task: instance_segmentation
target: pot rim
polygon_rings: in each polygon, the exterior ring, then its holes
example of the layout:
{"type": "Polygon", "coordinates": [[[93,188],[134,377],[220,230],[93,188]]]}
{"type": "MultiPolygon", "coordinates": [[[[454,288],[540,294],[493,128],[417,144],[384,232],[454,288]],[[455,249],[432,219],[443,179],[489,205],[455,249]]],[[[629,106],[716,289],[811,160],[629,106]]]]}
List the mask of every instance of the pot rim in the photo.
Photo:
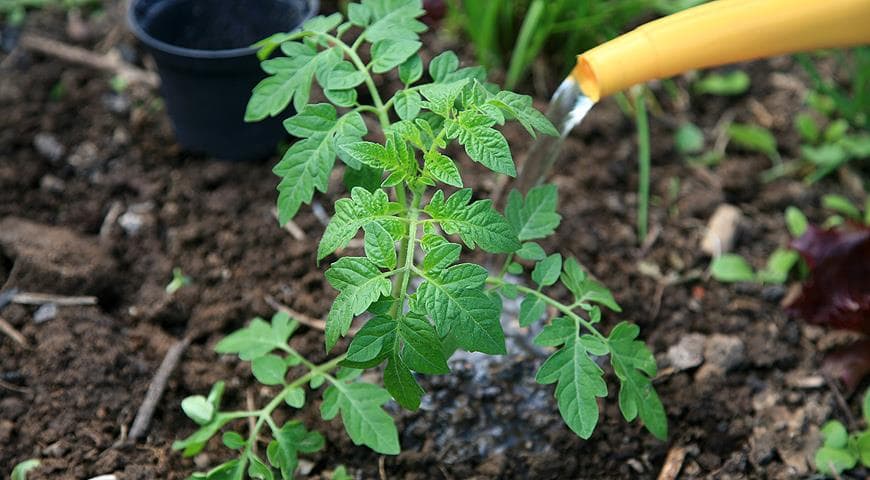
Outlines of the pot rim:
{"type": "MultiPolygon", "coordinates": [[[[226,59],[246,56],[253,54],[257,51],[257,47],[243,47],[230,49],[208,50],[181,47],[158,39],[147,32],[142,27],[134,14],[135,6],[145,0],[134,0],[128,4],[126,17],[128,26],[137,38],[149,47],[165,53],[177,56],[198,59],[226,59]]],[[[295,31],[306,21],[316,15],[319,10],[319,0],[282,0],[291,3],[307,3],[308,9],[299,23],[290,27],[289,31],[295,31]]]]}

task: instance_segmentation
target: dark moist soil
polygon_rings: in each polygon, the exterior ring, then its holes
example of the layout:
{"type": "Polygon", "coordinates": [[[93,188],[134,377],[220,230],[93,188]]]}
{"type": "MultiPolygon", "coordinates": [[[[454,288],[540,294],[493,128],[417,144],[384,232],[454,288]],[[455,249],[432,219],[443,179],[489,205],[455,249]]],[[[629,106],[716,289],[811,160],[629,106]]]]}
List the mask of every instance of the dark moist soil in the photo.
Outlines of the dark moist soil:
{"type": "MultiPolygon", "coordinates": [[[[255,316],[271,316],[266,295],[314,318],[325,315],[333,295],[315,261],[316,243],[325,227],[307,206],[294,221],[308,238],[297,241],[273,219],[276,180],[269,171],[276,158],[260,163],[223,163],[180,151],[158,96],[134,87],[116,94],[105,74],[19,51],[0,56],[0,218],[19,217],[38,223],[0,237],[0,286],[39,292],[98,295],[98,306],[59,307],[55,316],[38,324],[36,307],[13,304],[0,309],[0,315],[27,338],[28,349],[0,335],[0,476],[24,459],[39,458],[43,464],[29,479],[81,479],[114,472],[121,479],[179,479],[231,456],[215,439],[202,455],[186,460],[170,449],[171,443],[195,430],[178,405],[185,396],[205,393],[216,380],[227,380],[226,408],[244,408],[247,396],[261,406],[274,391],[255,385],[247,364],[213,353],[214,343],[255,316]],[[168,347],[187,334],[195,337],[156,410],[147,438],[130,446],[119,446],[168,347]],[[93,282],[72,281],[66,261],[81,265],[79,255],[94,255],[93,282]],[[176,265],[194,282],[171,297],[164,290],[176,265]],[[37,253],[55,241],[63,252],[37,253]]],[[[810,188],[790,178],[762,185],[757,174],[771,165],[763,156],[729,150],[721,164],[710,169],[688,166],[672,148],[673,125],[684,119],[700,125],[714,140],[716,123],[724,116],[768,125],[777,135],[784,157],[793,159],[798,147],[790,122],[799,109],[806,81],[790,59],[776,59],[747,66],[754,82],[749,94],[735,98],[697,97],[681,104],[658,92],[663,111],[652,120],[653,198],[650,223],[653,240],[641,249],[634,228],[637,203],[634,127],[611,100],[602,103],[569,139],[553,180],[560,186],[563,223],[545,248],[575,257],[613,290],[625,313],[604,315],[604,331],[622,319],[636,322],[663,368],[655,384],[670,417],[670,441],[658,442],[636,423],[625,424],[617,409],[612,374],[600,424],[590,441],[579,440],[560,421],[550,387],[537,385],[532,378],[547,352],[521,348],[530,334],[511,327],[510,356],[493,358],[462,354],[452,361],[454,375],[425,379],[428,394],[419,412],[395,412],[404,453],[386,458],[351,444],[338,421],[322,422],[315,399],[300,415],[309,427],[325,433],[327,450],[306,457],[310,478],[327,478],[334,466],[345,463],[356,478],[656,478],[670,454],[683,453],[681,478],[795,478],[809,475],[820,423],[829,418],[847,419],[816,368],[838,336],[785,317],[778,305],[785,288],[722,285],[703,276],[708,261],[698,250],[706,220],[723,201],[739,206],[745,215],[736,250],[761,267],[767,254],[788,240],[781,213],[787,205],[799,206],[818,222],[820,194],[843,190],[832,179],[810,188]],[[709,354],[706,364],[680,372],[668,366],[667,350],[694,333],[731,346],[724,374],[709,354]],[[653,269],[680,279],[701,272],[700,279],[666,283],[646,273],[653,269]]],[[[63,12],[47,11],[28,16],[29,29],[98,50],[109,37],[133,61],[139,62],[131,38],[110,21],[118,16],[113,6],[105,16],[87,21],[84,38],[69,39],[63,12]]],[[[464,159],[464,179],[482,198],[498,187],[493,177],[464,159]]],[[[325,359],[321,332],[302,328],[293,345],[316,361],[325,359]]],[[[531,142],[520,128],[505,130],[519,159],[531,142]]],[[[317,199],[326,209],[344,193],[337,170],[328,196],[317,199]]],[[[429,35],[426,48],[435,53],[456,43],[429,35]]],[[[21,228],[22,220],[7,220],[5,229],[21,228]]]]}

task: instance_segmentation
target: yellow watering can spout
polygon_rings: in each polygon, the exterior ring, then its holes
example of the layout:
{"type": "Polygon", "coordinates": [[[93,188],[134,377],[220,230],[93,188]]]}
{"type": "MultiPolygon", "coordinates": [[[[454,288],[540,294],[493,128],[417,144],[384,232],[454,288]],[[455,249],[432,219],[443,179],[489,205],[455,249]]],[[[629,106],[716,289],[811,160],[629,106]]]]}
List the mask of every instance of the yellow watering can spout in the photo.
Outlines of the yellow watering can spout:
{"type": "Polygon", "coordinates": [[[689,70],[790,53],[826,48],[845,47],[870,43],[870,0],[717,0],[649,23],[580,55],[571,76],[579,84],[585,95],[594,101],[632,86],[652,79],[669,77],[689,70]]]}

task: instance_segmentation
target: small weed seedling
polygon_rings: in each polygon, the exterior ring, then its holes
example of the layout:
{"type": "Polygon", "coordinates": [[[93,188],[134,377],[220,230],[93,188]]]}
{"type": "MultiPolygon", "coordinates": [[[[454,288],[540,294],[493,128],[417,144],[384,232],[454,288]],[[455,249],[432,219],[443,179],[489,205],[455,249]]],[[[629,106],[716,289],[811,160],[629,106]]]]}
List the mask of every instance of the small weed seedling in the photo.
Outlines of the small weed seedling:
{"type": "Polygon", "coordinates": [[[491,200],[474,198],[447,147],[456,141],[471,159],[498,173],[515,176],[516,170],[506,138],[494,127],[516,119],[531,134],[558,134],[548,120],[532,106],[531,98],[486,85],[483,68],[460,68],[456,54],[447,51],[430,60],[425,83],[419,35],[426,27],[416,19],[424,13],[419,0],[366,0],[348,5],[348,22],[339,14],[315,17],[304,24],[301,32],[275,35],[259,43],[263,69],[270,75],[255,88],[245,116],[251,122],[281,113],[292,102],[297,113],[283,122],[288,131],[298,138],[277,165],[279,221],[286,223],[317,191],[325,192],[337,157],[346,165],[345,182],[352,186],[349,197],[338,200],[317,251],[317,261],[331,259],[325,277],[339,293],[326,320],[325,344],[329,352],[347,335],[354,320],[364,323],[344,352],[317,366],[287,344],[298,322],[280,313],[267,322],[260,318],[222,340],[215,349],[250,362],[257,381],[279,390],[263,408],[249,411],[221,411],[220,401],[224,386],[219,382],[208,395],[185,398],[182,408],[201,428],[174,447],[194,455],[230,421],[251,417],[253,426],[246,436],[226,430],[222,443],[239,451],[237,458],[193,478],[222,479],[274,479],[273,467],[285,478],[292,478],[299,455],[322,449],[325,439],[294,419],[279,425],[272,413],[284,404],[298,410],[322,388],[320,412],[325,421],[340,416],[350,440],[384,455],[400,453],[398,429],[382,406],[391,400],[408,409],[418,409],[424,392],[416,376],[449,374],[448,359],[456,349],[498,355],[507,353],[501,322],[502,299],[523,296],[518,322],[524,327],[541,320],[548,308],[559,312],[534,340],[538,345],[557,348],[536,373],[540,384],[556,384],[555,395],[564,422],[580,437],[589,439],[599,420],[599,398],[609,395],[603,371],[594,357],[608,356],[619,385],[618,403],[625,420],[639,419],[659,439],[667,436],[666,414],[650,380],[656,373],[655,357],[638,338],[638,326],[622,322],[605,335],[597,327],[603,308],[621,311],[610,292],[587,274],[575,259],[546,253],[536,241],[552,234],[560,222],[555,185],[535,187],[525,196],[511,191],[504,216],[495,209],[491,200]],[[483,266],[459,261],[463,247],[506,255],[501,273],[492,276],[483,266]],[[403,87],[385,100],[372,75],[396,71],[403,87]],[[364,235],[364,256],[335,258],[361,230],[364,235]],[[369,132],[361,114],[373,114],[379,121],[383,144],[362,140],[369,132]],[[383,365],[383,387],[360,379],[362,371],[383,365]],[[564,304],[544,292],[560,282],[574,299],[564,304]],[[505,273],[520,274],[530,264],[533,287],[512,282],[505,273]],[[331,103],[308,104],[315,80],[331,103]],[[303,372],[288,381],[290,367],[303,372]],[[352,31],[360,31],[353,41],[343,40],[352,31]],[[268,58],[278,48],[285,56],[268,58]]]}
{"type": "MultiPolygon", "coordinates": [[[[801,261],[798,251],[788,247],[779,247],[768,258],[765,268],[755,271],[748,261],[738,254],[726,253],[715,258],[711,264],[711,275],[718,281],[727,283],[742,282],[753,282],[773,284],[783,284],[787,282],[790,273],[796,265],[800,267],[799,277],[804,279],[809,271],[806,264],[801,261]]],[[[848,199],[839,195],[831,194],[822,197],[822,206],[833,213],[822,224],[823,229],[837,228],[848,222],[854,225],[862,225],[870,227],[870,198],[863,212],[848,199]]],[[[809,225],[807,218],[798,208],[791,206],[785,210],[785,222],[792,239],[797,239],[807,232],[809,225]]]]}
{"type": "Polygon", "coordinates": [[[836,420],[829,421],[822,426],[821,431],[823,438],[823,444],[815,454],[816,469],[823,474],[839,477],[842,472],[856,467],[859,463],[865,467],[870,468],[870,389],[868,389],[864,396],[862,405],[865,430],[849,434],[845,426],[840,422],[836,420]]]}

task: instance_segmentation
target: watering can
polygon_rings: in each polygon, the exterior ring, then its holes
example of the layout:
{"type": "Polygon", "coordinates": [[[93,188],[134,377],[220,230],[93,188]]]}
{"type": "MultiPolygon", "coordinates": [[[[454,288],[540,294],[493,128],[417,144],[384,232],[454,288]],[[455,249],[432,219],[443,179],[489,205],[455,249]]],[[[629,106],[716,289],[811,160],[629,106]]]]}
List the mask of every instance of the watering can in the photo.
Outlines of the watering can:
{"type": "MultiPolygon", "coordinates": [[[[589,107],[602,98],[646,81],[670,77],[686,71],[796,52],[870,44],[870,0],[716,0],[645,24],[630,32],[579,55],[576,66],[557,92],[557,96],[567,97],[566,92],[574,91],[586,101],[589,107]]],[[[526,162],[518,183],[522,191],[541,181],[553,161],[526,162]]],[[[569,123],[567,128],[557,125],[565,136],[573,125],[569,123]]],[[[553,101],[551,110],[561,103],[553,101]]]]}

